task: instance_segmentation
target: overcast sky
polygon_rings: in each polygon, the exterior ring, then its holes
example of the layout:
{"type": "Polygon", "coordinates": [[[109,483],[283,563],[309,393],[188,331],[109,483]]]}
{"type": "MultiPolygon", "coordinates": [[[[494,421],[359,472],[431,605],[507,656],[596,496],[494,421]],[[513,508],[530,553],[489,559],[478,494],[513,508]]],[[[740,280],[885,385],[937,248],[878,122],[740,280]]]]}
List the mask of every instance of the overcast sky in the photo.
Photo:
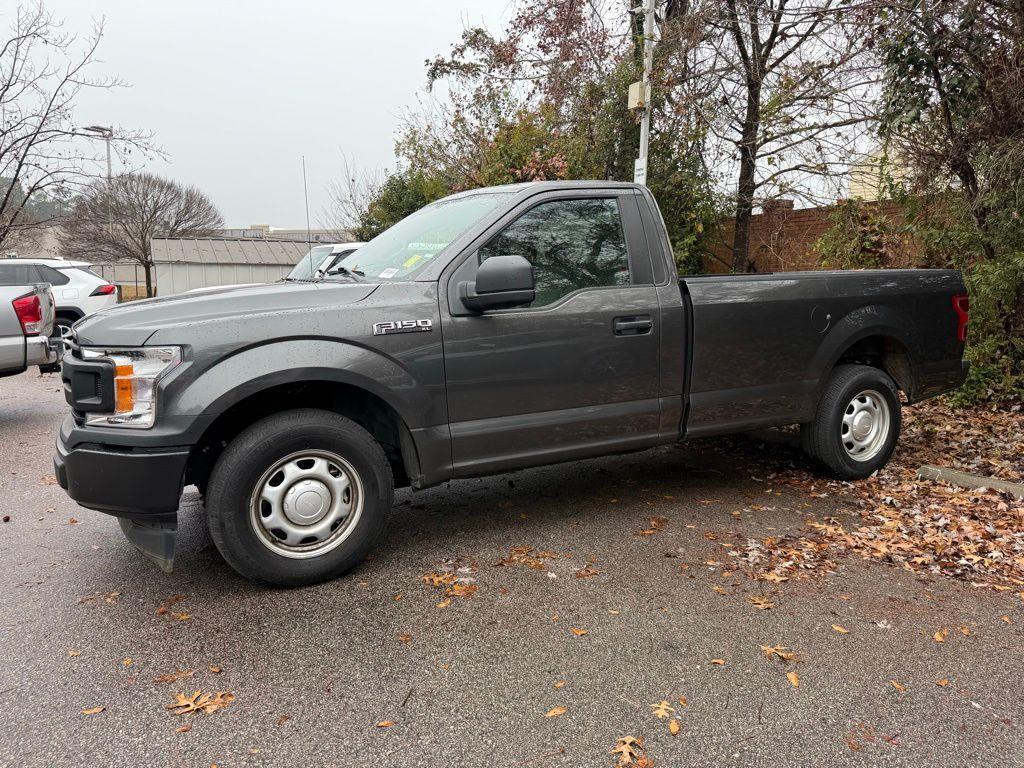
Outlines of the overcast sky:
{"type": "MultiPolygon", "coordinates": [[[[105,17],[105,36],[98,55],[103,61],[96,71],[126,79],[132,87],[83,95],[77,111],[82,125],[111,124],[151,130],[169,160],[147,162],[146,168],[202,188],[222,210],[228,227],[243,227],[262,222],[277,227],[303,227],[305,222],[300,156],[306,155],[311,217],[315,228],[327,199],[326,186],[340,171],[342,151],[364,168],[393,167],[393,137],[398,116],[425,88],[424,60],[447,51],[466,26],[483,24],[496,30],[507,17],[511,0],[332,0],[214,0],[155,3],[136,0],[46,0],[47,7],[66,21],[66,30],[85,35],[96,18],[105,17]]],[[[0,20],[6,25],[9,11],[0,11],[0,20]]]]}

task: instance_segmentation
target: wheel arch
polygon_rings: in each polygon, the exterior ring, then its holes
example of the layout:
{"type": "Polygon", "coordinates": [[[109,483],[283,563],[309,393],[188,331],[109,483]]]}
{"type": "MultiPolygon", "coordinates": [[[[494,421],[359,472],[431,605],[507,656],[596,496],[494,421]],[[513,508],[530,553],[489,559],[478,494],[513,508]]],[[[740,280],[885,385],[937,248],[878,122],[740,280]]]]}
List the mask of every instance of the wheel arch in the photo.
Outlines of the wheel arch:
{"type": "Polygon", "coordinates": [[[916,399],[918,387],[917,364],[920,357],[913,324],[903,313],[889,307],[870,305],[844,317],[829,333],[812,363],[812,368],[819,382],[815,399],[820,397],[831,373],[839,364],[862,364],[881,369],[891,376],[912,403],[916,399]]]}
{"type": "Polygon", "coordinates": [[[230,442],[247,427],[265,417],[296,408],[319,408],[347,417],[361,426],[380,444],[390,464],[398,487],[415,483],[420,474],[418,450],[408,425],[395,406],[365,386],[321,375],[307,378],[294,376],[265,377],[257,382],[247,382],[225,394],[218,404],[223,409],[205,428],[190,452],[185,482],[198,485],[202,492],[218,458],[230,442]]]}
{"type": "Polygon", "coordinates": [[[171,384],[172,411],[182,414],[193,414],[196,427],[203,425],[199,433],[191,435],[192,448],[187,481],[203,485],[226,442],[250,424],[267,415],[296,407],[320,407],[346,416],[367,429],[384,448],[399,482],[414,483],[420,477],[419,453],[411,431],[446,421],[445,402],[427,383],[419,380],[395,359],[356,344],[317,338],[287,339],[250,347],[224,358],[193,378],[185,374],[180,388],[171,384]]]}

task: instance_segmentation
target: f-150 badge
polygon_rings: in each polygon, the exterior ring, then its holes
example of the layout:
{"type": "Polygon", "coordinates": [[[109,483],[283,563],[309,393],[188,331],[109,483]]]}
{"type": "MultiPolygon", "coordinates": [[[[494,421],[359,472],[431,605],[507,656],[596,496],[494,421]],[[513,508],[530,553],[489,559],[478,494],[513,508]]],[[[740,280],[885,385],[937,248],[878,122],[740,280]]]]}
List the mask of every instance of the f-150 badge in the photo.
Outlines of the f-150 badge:
{"type": "Polygon", "coordinates": [[[431,319],[423,319],[421,320],[406,320],[381,322],[373,324],[373,335],[384,335],[413,332],[428,332],[432,331],[433,323],[431,319]]]}

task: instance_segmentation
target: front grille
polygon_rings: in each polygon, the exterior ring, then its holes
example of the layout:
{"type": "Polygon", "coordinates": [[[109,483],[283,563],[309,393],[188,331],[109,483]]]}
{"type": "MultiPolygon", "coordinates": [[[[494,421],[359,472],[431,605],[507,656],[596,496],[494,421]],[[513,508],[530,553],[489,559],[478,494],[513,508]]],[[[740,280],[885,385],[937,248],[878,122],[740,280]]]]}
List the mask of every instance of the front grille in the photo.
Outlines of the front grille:
{"type": "Polygon", "coordinates": [[[85,414],[98,412],[105,413],[114,411],[114,367],[110,360],[104,359],[84,359],[77,338],[72,334],[66,338],[67,346],[62,365],[61,374],[65,398],[73,410],[76,421],[80,423],[85,420],[85,414]]]}
{"type": "Polygon", "coordinates": [[[64,348],[68,352],[74,357],[78,359],[82,359],[81,348],[76,334],[73,331],[63,338],[64,348]]]}

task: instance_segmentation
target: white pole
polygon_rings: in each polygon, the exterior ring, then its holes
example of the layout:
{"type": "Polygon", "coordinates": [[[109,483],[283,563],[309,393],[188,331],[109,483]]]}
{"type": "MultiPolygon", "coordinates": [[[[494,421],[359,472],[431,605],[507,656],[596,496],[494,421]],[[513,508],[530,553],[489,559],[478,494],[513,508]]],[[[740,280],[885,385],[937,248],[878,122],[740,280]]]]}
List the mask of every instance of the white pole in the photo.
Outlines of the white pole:
{"type": "Polygon", "coordinates": [[[109,183],[112,178],[111,147],[112,129],[107,129],[104,135],[106,146],[107,177],[109,183]]]}
{"type": "Polygon", "coordinates": [[[307,246],[309,249],[308,253],[310,269],[310,277],[312,280],[314,270],[316,266],[313,261],[312,252],[313,247],[311,241],[308,199],[308,190],[305,159],[303,154],[302,159],[302,166],[303,180],[307,237],[307,246]]]}
{"type": "Polygon", "coordinates": [[[646,184],[651,108],[650,102],[651,90],[651,76],[653,65],[655,22],[655,0],[648,0],[643,10],[644,16],[643,74],[641,91],[644,105],[641,117],[639,154],[636,166],[635,181],[642,184],[646,184]]]}

